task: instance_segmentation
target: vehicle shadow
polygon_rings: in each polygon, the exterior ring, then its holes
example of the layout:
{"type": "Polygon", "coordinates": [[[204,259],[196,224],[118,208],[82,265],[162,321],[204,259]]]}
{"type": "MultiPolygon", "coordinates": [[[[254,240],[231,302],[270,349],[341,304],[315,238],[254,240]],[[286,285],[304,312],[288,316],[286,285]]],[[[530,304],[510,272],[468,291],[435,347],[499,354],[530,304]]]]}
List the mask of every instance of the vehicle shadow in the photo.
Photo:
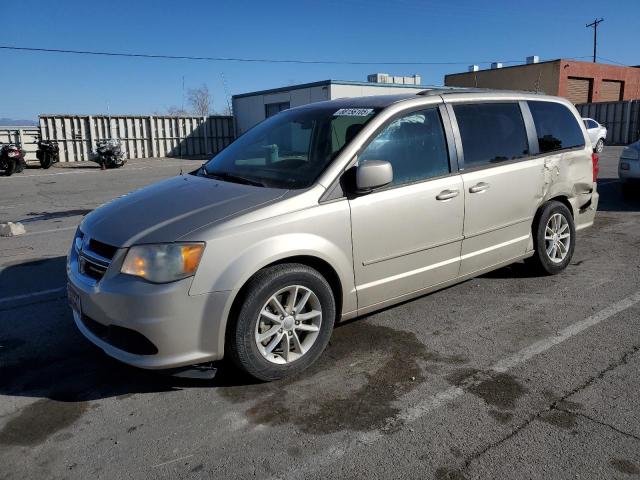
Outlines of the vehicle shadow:
{"type": "Polygon", "coordinates": [[[622,190],[622,182],[617,178],[602,178],[598,180],[598,190],[600,197],[598,208],[599,211],[609,211],[614,212],[618,211],[633,212],[640,212],[640,186],[636,191],[629,195],[624,196],[622,190]]]}
{"type": "Polygon", "coordinates": [[[541,276],[541,275],[522,261],[484,274],[480,276],[480,278],[503,279],[535,278],[541,276]]]}
{"type": "Polygon", "coordinates": [[[247,385],[255,382],[226,364],[212,380],[186,379],[172,376],[165,372],[155,372],[133,368],[112,359],[88,341],[76,328],[63,288],[65,284],[65,256],[48,259],[14,264],[0,270],[0,289],[3,293],[0,299],[0,395],[44,398],[67,402],[79,402],[139,393],[170,391],[194,387],[247,385]],[[18,290],[2,288],[10,283],[23,287],[22,293],[45,290],[42,285],[38,288],[28,286],[32,277],[46,278],[49,291],[58,290],[53,293],[29,298],[20,298],[7,302],[2,299],[19,297],[18,290]]]}

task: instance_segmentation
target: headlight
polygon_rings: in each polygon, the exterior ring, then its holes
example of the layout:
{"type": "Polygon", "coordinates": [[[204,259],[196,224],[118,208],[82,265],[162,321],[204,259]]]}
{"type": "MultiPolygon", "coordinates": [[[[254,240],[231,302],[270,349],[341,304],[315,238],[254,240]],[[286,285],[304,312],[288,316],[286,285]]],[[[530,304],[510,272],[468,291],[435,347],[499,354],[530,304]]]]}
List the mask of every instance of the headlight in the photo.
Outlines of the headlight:
{"type": "Polygon", "coordinates": [[[174,281],[194,275],[199,264],[204,248],[204,243],[175,243],[171,244],[132,246],[127,253],[121,269],[121,273],[140,277],[155,283],[165,283],[174,281]]]}

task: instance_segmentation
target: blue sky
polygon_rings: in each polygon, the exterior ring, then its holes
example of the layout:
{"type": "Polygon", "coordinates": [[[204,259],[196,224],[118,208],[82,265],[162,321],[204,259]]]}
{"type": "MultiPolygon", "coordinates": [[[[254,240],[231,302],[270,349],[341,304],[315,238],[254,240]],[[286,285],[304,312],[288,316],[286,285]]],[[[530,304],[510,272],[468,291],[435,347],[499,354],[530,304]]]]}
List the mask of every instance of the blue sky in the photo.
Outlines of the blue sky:
{"type": "Polygon", "coordinates": [[[640,1],[565,0],[509,1],[386,0],[266,1],[135,1],[15,0],[2,12],[1,45],[177,55],[360,61],[465,62],[460,65],[430,66],[348,65],[304,65],[140,59],[0,51],[0,117],[35,119],[39,113],[105,113],[151,113],[182,105],[182,77],[187,89],[206,83],[214,96],[214,108],[221,111],[226,103],[221,73],[225,76],[230,94],[325,79],[364,80],[367,74],[380,71],[398,75],[420,73],[424,84],[442,84],[444,74],[466,70],[467,63],[520,60],[535,53],[543,59],[588,57],[592,52],[592,30],[584,27],[597,16],[606,18],[600,27],[599,56],[627,64],[640,65],[638,50],[640,43],[640,1]]]}

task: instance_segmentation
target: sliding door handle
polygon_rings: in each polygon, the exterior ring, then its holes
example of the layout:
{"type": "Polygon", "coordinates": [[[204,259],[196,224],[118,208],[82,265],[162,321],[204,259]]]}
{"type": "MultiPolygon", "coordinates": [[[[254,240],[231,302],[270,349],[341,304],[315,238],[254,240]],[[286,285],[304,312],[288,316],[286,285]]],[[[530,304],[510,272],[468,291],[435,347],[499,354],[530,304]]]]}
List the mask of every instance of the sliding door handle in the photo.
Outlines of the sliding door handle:
{"type": "Polygon", "coordinates": [[[446,189],[439,193],[436,197],[437,200],[442,201],[448,200],[453,198],[459,195],[459,190],[446,189]]]}
{"type": "Polygon", "coordinates": [[[490,186],[487,182],[481,182],[469,188],[469,192],[472,193],[478,193],[486,191],[490,186]]]}

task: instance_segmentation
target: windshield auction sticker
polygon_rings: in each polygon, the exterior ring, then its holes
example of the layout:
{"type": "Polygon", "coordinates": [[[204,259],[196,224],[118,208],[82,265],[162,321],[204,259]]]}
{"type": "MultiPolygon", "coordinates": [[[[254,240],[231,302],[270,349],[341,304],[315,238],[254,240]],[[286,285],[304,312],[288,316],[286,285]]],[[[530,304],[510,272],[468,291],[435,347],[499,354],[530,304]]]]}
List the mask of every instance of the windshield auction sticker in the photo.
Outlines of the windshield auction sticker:
{"type": "Polygon", "coordinates": [[[343,108],[345,109],[340,109],[334,113],[334,116],[367,116],[373,113],[373,109],[353,108],[343,108]]]}

